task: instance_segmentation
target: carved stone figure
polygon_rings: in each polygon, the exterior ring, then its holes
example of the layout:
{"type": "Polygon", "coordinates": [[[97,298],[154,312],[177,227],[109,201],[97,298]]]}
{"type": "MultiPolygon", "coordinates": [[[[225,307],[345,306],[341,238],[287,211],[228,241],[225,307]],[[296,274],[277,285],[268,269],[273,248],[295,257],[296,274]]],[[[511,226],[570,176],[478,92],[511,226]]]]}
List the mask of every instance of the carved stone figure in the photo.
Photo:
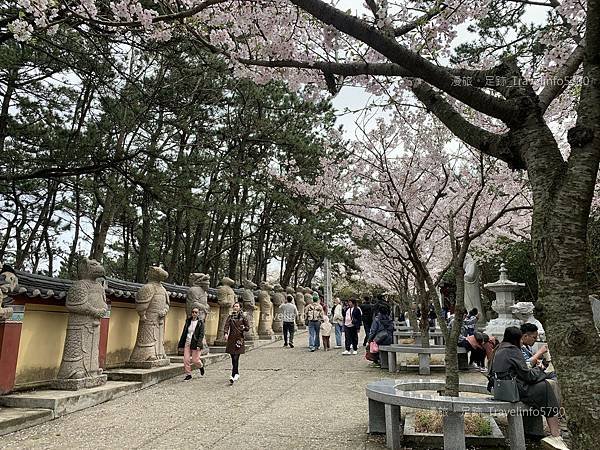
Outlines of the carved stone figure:
{"type": "Polygon", "coordinates": [[[221,284],[217,289],[217,300],[220,307],[219,314],[219,320],[217,334],[215,341],[215,345],[226,345],[227,343],[224,339],[224,328],[227,318],[230,314],[234,303],[236,302],[237,298],[233,288],[235,281],[228,277],[224,277],[221,282],[221,284]]]}
{"type": "Polygon", "coordinates": [[[283,330],[283,323],[281,314],[279,311],[279,306],[285,302],[285,295],[284,290],[282,286],[277,283],[274,287],[274,292],[271,299],[273,306],[273,314],[272,329],[274,333],[281,333],[283,330]]]}
{"type": "Polygon", "coordinates": [[[305,329],[304,316],[305,301],[304,292],[304,288],[300,286],[296,288],[295,299],[295,303],[298,311],[298,315],[296,319],[296,324],[299,329],[305,329]]]}
{"type": "MultiPolygon", "coordinates": [[[[210,307],[208,303],[208,290],[210,282],[210,276],[202,273],[190,273],[189,280],[190,287],[188,290],[186,297],[186,311],[187,317],[191,317],[191,312],[193,308],[198,308],[199,312],[198,319],[202,321],[206,321],[207,316],[210,312],[210,307]]],[[[207,355],[209,352],[209,347],[205,336],[203,337],[201,355],[207,355]]]]}
{"type": "Polygon", "coordinates": [[[190,287],[187,292],[186,301],[186,313],[188,317],[191,317],[191,312],[193,308],[198,308],[199,310],[198,320],[205,320],[207,315],[210,311],[210,307],[208,304],[208,289],[210,281],[210,276],[202,273],[190,273],[189,280],[190,287]]]}
{"type": "Polygon", "coordinates": [[[260,285],[260,291],[258,295],[258,299],[260,308],[260,312],[258,330],[259,337],[262,339],[269,339],[273,336],[272,323],[272,316],[271,311],[272,305],[269,292],[274,288],[264,280],[260,285]]]}
{"type": "Polygon", "coordinates": [[[247,318],[249,326],[249,330],[244,333],[244,338],[247,340],[257,340],[259,337],[257,331],[257,327],[254,321],[254,311],[258,309],[255,302],[254,290],[257,290],[257,285],[249,280],[243,280],[243,292],[242,294],[243,310],[247,318]]]}
{"type": "MultiPolygon", "coordinates": [[[[311,288],[305,287],[303,291],[304,292],[304,296],[305,306],[308,305],[310,305],[313,301],[313,291],[311,288]]],[[[304,317],[303,320],[304,322],[304,317]]]]}
{"type": "Polygon", "coordinates": [[[476,262],[468,252],[463,265],[465,271],[464,280],[464,304],[467,312],[476,307],[480,314],[480,319],[478,320],[477,327],[483,329],[485,326],[487,321],[482,308],[480,286],[480,271],[476,262]]]}
{"type": "Polygon", "coordinates": [[[537,326],[538,330],[538,339],[541,341],[546,341],[545,335],[545,331],[541,323],[534,316],[534,304],[531,302],[519,302],[509,307],[513,316],[522,323],[531,323],[537,326]]]}
{"type": "Polygon", "coordinates": [[[0,320],[7,320],[11,318],[13,313],[13,308],[4,305],[4,300],[9,292],[13,292],[18,284],[18,280],[15,274],[13,273],[11,268],[7,266],[3,266],[0,275],[0,320]]]}
{"type": "Polygon", "coordinates": [[[129,367],[144,368],[149,368],[169,365],[169,359],[164,351],[165,320],[170,304],[168,293],[161,283],[168,278],[168,273],[160,267],[150,267],[147,274],[148,282],[140,288],[136,296],[136,307],[139,317],[139,321],[136,342],[128,363],[129,367]]]}
{"type": "Polygon", "coordinates": [[[589,296],[592,307],[592,310],[594,322],[600,334],[600,299],[598,299],[598,297],[594,295],[589,296]]]}
{"type": "Polygon", "coordinates": [[[98,261],[86,259],[81,260],[78,267],[79,280],[73,283],[67,294],[65,305],[69,314],[62,359],[57,378],[52,386],[58,389],[75,390],[103,385],[108,377],[102,374],[102,370],[99,366],[100,322],[108,310],[104,287],[97,279],[104,276],[104,268],[98,261]]]}

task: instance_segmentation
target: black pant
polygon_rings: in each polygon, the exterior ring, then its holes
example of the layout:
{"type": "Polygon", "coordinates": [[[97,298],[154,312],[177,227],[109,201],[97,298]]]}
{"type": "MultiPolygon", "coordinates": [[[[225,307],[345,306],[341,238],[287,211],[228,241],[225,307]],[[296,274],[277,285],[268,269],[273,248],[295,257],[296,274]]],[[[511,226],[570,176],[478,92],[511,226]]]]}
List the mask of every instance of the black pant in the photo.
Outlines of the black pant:
{"type": "Polygon", "coordinates": [[[351,346],[353,350],[357,350],[358,346],[358,329],[355,327],[344,327],[345,341],[345,349],[350,352],[351,346]]]}
{"type": "Polygon", "coordinates": [[[486,353],[484,349],[481,349],[472,347],[470,343],[466,339],[457,345],[464,347],[470,353],[469,364],[475,363],[478,367],[485,367],[485,361],[486,353]]]}
{"type": "Polygon", "coordinates": [[[363,324],[365,331],[365,337],[363,342],[363,346],[366,346],[368,338],[369,332],[371,328],[372,323],[368,322],[363,322],[363,324]]]}
{"type": "Polygon", "coordinates": [[[231,354],[232,366],[232,377],[239,373],[239,362],[240,354],[231,354]]]}
{"type": "Polygon", "coordinates": [[[284,320],[283,325],[283,332],[284,344],[288,345],[288,342],[293,345],[294,331],[294,322],[285,322],[284,320]],[[288,341],[288,337],[289,335],[289,339],[288,341]]]}

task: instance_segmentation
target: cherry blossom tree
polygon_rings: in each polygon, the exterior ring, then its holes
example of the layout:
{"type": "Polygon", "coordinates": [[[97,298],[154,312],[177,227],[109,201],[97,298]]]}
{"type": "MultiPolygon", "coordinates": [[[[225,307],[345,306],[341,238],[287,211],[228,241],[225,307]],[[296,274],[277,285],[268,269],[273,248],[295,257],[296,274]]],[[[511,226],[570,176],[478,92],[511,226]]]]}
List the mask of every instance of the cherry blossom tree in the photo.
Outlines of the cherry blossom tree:
{"type": "Polygon", "coordinates": [[[551,0],[547,1],[502,0],[403,1],[365,0],[365,8],[352,12],[335,7],[337,3],[320,0],[165,0],[155,3],[142,3],[135,0],[83,0],[52,2],[45,0],[20,0],[9,5],[6,17],[0,21],[1,39],[28,39],[37,32],[51,32],[60,25],[97,31],[138,30],[151,38],[166,40],[173,35],[186,33],[203,45],[230,58],[234,73],[268,81],[275,73],[310,96],[323,87],[335,93],[349,76],[372,92],[388,92],[399,102],[418,100],[458,138],[484,154],[505,162],[509,168],[527,171],[534,203],[532,237],[540,286],[540,300],[568,415],[575,448],[592,448],[597,440],[596,420],[600,414],[600,387],[596,381],[600,357],[594,346],[597,338],[588,297],[585,262],[587,225],[600,159],[600,0],[551,0]],[[532,7],[548,9],[544,23],[535,25],[524,24],[524,14],[532,7]],[[453,43],[460,26],[467,25],[477,34],[473,41],[458,48],[453,43]]]}
{"type": "Polygon", "coordinates": [[[354,230],[355,237],[366,240],[382,263],[378,271],[403,291],[406,273],[410,276],[422,313],[420,327],[424,345],[429,346],[427,312],[431,303],[435,306],[438,317],[442,316],[437,293],[438,285],[448,269],[452,268],[456,278],[457,296],[455,325],[449,333],[443,320],[439,323],[446,336],[446,394],[458,396],[457,344],[464,310],[464,262],[471,243],[485,234],[506,233],[510,227],[521,228],[528,225],[530,206],[526,179],[502,166],[495,160],[463,146],[455,150],[446,148],[450,138],[448,131],[427,117],[426,113],[417,112],[421,126],[418,130],[400,126],[400,119],[389,123],[380,119],[375,129],[364,133],[363,138],[354,143],[351,155],[343,161],[322,160],[322,175],[309,183],[297,178],[294,185],[302,194],[321,202],[324,207],[337,209],[357,221],[354,230]]]}

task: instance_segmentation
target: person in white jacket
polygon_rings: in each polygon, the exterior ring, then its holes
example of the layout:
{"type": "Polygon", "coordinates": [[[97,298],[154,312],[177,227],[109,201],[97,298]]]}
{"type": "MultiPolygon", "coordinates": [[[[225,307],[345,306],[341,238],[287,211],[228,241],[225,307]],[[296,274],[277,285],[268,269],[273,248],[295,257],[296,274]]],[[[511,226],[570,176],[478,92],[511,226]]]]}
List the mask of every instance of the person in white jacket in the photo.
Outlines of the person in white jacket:
{"type": "Polygon", "coordinates": [[[341,348],[342,344],[342,335],[344,318],[343,315],[343,308],[340,300],[337,296],[334,300],[334,305],[332,313],[332,321],[335,328],[335,332],[336,344],[335,348],[341,348]]]}

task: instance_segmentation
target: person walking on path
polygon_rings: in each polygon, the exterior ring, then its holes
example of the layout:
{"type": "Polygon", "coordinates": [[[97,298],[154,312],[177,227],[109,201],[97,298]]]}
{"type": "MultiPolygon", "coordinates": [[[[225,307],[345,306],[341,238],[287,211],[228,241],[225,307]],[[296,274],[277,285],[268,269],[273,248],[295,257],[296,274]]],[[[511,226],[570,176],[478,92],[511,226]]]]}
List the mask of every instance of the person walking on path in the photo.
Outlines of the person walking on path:
{"type": "Polygon", "coordinates": [[[330,348],[330,338],[332,327],[332,325],[329,319],[325,314],[324,316],[324,320],[322,324],[321,325],[320,330],[322,338],[324,351],[328,351],[330,348]]]}
{"type": "Polygon", "coordinates": [[[344,316],[345,350],[342,354],[347,355],[352,354],[356,355],[358,347],[358,334],[362,320],[362,311],[356,304],[356,300],[350,299],[348,308],[344,311],[344,316]]]}
{"type": "Polygon", "coordinates": [[[294,336],[294,329],[296,318],[298,315],[298,310],[294,303],[294,297],[291,295],[287,295],[286,299],[286,303],[279,306],[279,311],[282,317],[283,329],[284,347],[287,347],[289,342],[289,348],[294,348],[293,342],[294,336]]]}
{"type": "Polygon", "coordinates": [[[319,303],[319,298],[318,295],[313,297],[313,302],[305,308],[305,314],[307,325],[309,329],[309,350],[312,352],[319,349],[320,345],[320,328],[324,315],[322,306],[319,303]]]}
{"type": "Polygon", "coordinates": [[[203,346],[203,342],[205,333],[205,328],[204,321],[199,319],[199,308],[192,308],[191,317],[186,319],[178,345],[178,349],[183,349],[184,355],[183,361],[184,363],[184,370],[186,375],[184,379],[185,381],[192,379],[192,364],[199,368],[200,375],[204,377],[205,369],[200,357],[201,350],[203,346]]]}
{"type": "Polygon", "coordinates": [[[249,331],[249,324],[245,315],[241,310],[241,305],[237,302],[233,305],[231,314],[227,318],[224,328],[224,337],[227,342],[226,347],[226,353],[231,354],[232,366],[231,376],[229,381],[232,384],[239,379],[239,361],[240,355],[245,353],[244,331],[249,331]]]}
{"type": "Polygon", "coordinates": [[[371,328],[373,319],[373,306],[369,298],[365,297],[363,302],[360,308],[362,313],[362,322],[364,327],[365,333],[365,337],[363,341],[363,346],[366,346],[368,339],[368,333],[371,328]]]}
{"type": "Polygon", "coordinates": [[[335,335],[336,343],[335,348],[341,348],[342,344],[342,335],[344,320],[343,311],[343,307],[339,298],[337,296],[334,300],[334,306],[332,312],[332,321],[335,328],[335,335]]]}

